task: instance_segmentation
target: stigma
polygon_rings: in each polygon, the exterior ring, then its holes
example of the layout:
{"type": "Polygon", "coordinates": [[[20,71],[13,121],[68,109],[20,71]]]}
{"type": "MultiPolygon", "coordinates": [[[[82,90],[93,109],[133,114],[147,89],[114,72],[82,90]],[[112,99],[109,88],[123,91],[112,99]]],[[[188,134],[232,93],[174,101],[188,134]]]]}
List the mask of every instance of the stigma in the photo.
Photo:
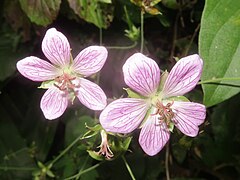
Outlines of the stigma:
{"type": "Polygon", "coordinates": [[[56,79],[55,77],[55,81],[54,86],[56,87],[60,90],[66,93],[73,93],[73,91],[75,95],[77,95],[76,92],[77,94],[76,88],[78,88],[81,86],[78,84],[74,83],[74,79],[75,81],[76,77],[72,76],[67,73],[63,73],[62,75],[57,77],[56,79]]]}
{"type": "Polygon", "coordinates": [[[156,111],[154,114],[150,114],[153,116],[154,115],[159,115],[158,120],[159,120],[158,123],[159,124],[165,123],[167,126],[170,132],[171,131],[172,131],[174,123],[172,119],[174,118],[174,113],[171,107],[173,105],[174,101],[170,102],[165,105],[160,101],[158,100],[155,105],[157,110],[156,111]]]}

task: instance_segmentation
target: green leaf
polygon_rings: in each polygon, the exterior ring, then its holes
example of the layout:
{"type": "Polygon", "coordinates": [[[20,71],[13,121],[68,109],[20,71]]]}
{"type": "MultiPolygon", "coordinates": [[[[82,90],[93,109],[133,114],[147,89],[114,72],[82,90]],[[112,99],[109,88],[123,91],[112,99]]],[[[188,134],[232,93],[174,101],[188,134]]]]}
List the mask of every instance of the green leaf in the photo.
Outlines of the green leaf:
{"type": "Polygon", "coordinates": [[[20,3],[23,10],[27,15],[30,19],[31,21],[39,25],[46,26],[50,24],[54,20],[55,20],[58,14],[60,7],[61,0],[33,0],[35,1],[29,0],[20,0],[20,3]]]}
{"type": "MultiPolygon", "coordinates": [[[[90,130],[87,128],[89,126],[93,126],[95,125],[95,121],[92,117],[85,115],[86,116],[77,117],[73,115],[75,117],[72,117],[68,118],[68,121],[66,127],[66,133],[65,137],[66,145],[70,144],[72,141],[81,135],[87,134],[86,133],[90,130]],[[85,126],[87,125],[87,127],[85,126]]],[[[78,113],[77,110],[76,113],[78,113]]]]}
{"type": "Polygon", "coordinates": [[[89,1],[87,0],[79,0],[71,1],[73,0],[68,0],[70,6],[74,11],[77,15],[86,21],[94,24],[98,27],[100,28],[104,28],[106,29],[110,24],[110,23],[113,19],[113,7],[110,3],[110,1],[96,0],[89,1]]]}
{"type": "MultiPolygon", "coordinates": [[[[207,0],[204,10],[202,18],[199,41],[199,48],[200,54],[204,61],[204,67],[202,77],[202,81],[211,79],[215,78],[238,77],[240,76],[240,65],[239,61],[240,53],[240,4],[238,0],[225,0],[221,1],[215,0],[207,0]]],[[[240,87],[235,87],[240,85],[240,81],[223,81],[218,84],[204,84],[202,85],[204,93],[204,104],[208,107],[219,103],[227,99],[240,92],[240,87]],[[234,83],[235,86],[228,86],[234,83]]]]}
{"type": "Polygon", "coordinates": [[[204,163],[208,166],[213,167],[217,167],[221,164],[229,164],[229,169],[233,169],[238,166],[235,158],[239,155],[240,141],[240,133],[239,129],[240,125],[240,115],[239,108],[240,94],[237,95],[213,108],[212,107],[212,112],[210,118],[210,127],[212,130],[212,132],[209,136],[209,133],[204,133],[200,134],[199,138],[195,138],[198,142],[200,149],[201,158],[204,163]]]}

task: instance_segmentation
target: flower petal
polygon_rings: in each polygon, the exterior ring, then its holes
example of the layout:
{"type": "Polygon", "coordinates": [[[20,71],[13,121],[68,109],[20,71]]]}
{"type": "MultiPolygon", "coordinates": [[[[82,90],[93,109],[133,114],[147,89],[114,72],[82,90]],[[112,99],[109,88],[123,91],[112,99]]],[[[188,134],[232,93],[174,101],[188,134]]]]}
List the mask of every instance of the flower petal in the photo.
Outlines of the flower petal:
{"type": "Polygon", "coordinates": [[[42,42],[42,50],[45,56],[55,65],[62,67],[69,64],[70,62],[70,46],[68,41],[66,37],[62,33],[58,31],[54,28],[50,28],[46,33],[44,38],[42,42]]]}
{"type": "Polygon", "coordinates": [[[82,50],[77,56],[74,60],[73,67],[74,70],[78,73],[85,76],[89,76],[99,71],[103,66],[107,58],[108,52],[106,48],[102,46],[91,46],[82,50]]]}
{"type": "Polygon", "coordinates": [[[156,93],[159,84],[160,78],[160,70],[156,62],[140,53],[135,53],[135,54],[128,58],[126,62],[123,66],[123,71],[125,83],[132,89],[144,96],[149,96],[153,93],[156,93]]]}
{"type": "Polygon", "coordinates": [[[27,78],[34,81],[42,81],[51,80],[55,78],[61,74],[57,73],[59,72],[59,70],[51,64],[46,61],[39,58],[38,57],[30,56],[31,57],[27,57],[17,62],[17,68],[20,73],[27,78]]]}
{"type": "Polygon", "coordinates": [[[171,106],[175,115],[174,114],[174,118],[172,120],[174,121],[175,125],[180,131],[186,135],[193,137],[195,137],[198,133],[199,129],[198,126],[202,124],[204,122],[206,115],[206,107],[203,105],[198,103],[188,102],[182,102],[174,101],[173,105],[171,106]]]}
{"type": "Polygon", "coordinates": [[[196,55],[191,55],[183,58],[178,61],[172,69],[169,74],[162,90],[163,96],[165,98],[173,96],[179,96],[183,95],[191,90],[196,86],[198,81],[199,81],[201,75],[203,64],[203,62],[199,55],[195,54],[196,55]]]}
{"type": "Polygon", "coordinates": [[[63,114],[66,109],[68,105],[68,99],[66,95],[67,94],[65,94],[57,88],[55,87],[51,87],[45,92],[41,100],[40,105],[41,108],[44,114],[45,118],[51,120],[55,119],[59,117],[63,114]]]}
{"type": "Polygon", "coordinates": [[[106,100],[107,98],[105,94],[101,88],[96,84],[88,80],[83,78],[80,78],[75,81],[78,81],[79,87],[80,88],[76,88],[77,94],[78,99],[79,97],[80,102],[90,109],[95,110],[100,110],[104,109],[107,103],[106,100]]]}
{"type": "MultiPolygon", "coordinates": [[[[157,115],[150,115],[143,126],[139,136],[139,143],[146,154],[153,156],[155,155],[162,150],[162,149],[168,141],[170,137],[170,133],[165,123],[160,123],[157,115]]],[[[152,112],[154,113],[156,110],[152,112]]]]}
{"type": "Polygon", "coordinates": [[[99,119],[101,124],[106,131],[120,133],[129,133],[131,132],[138,127],[144,118],[146,114],[149,107],[148,106],[145,100],[141,99],[129,98],[123,98],[114,101],[109,104],[102,112],[99,119]]]}

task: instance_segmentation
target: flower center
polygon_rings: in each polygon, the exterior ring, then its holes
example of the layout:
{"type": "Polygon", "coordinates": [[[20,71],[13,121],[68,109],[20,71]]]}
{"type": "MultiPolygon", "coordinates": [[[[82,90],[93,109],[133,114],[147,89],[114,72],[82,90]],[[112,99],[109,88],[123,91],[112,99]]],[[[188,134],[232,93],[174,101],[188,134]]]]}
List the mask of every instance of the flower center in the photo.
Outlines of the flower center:
{"type": "Polygon", "coordinates": [[[159,121],[159,125],[160,124],[163,122],[165,122],[169,130],[171,130],[173,125],[175,124],[173,122],[172,119],[174,117],[174,113],[171,108],[172,104],[173,106],[174,101],[170,102],[172,103],[168,103],[165,105],[163,105],[163,103],[159,101],[157,101],[156,104],[157,111],[153,114],[151,115],[158,115],[161,117],[158,117],[159,121]]]}
{"type": "Polygon", "coordinates": [[[62,73],[64,74],[56,78],[55,79],[56,84],[55,82],[54,85],[55,86],[60,89],[60,90],[65,92],[68,93],[72,93],[73,91],[74,95],[76,95],[75,92],[76,94],[75,88],[79,88],[81,86],[79,85],[74,84],[74,82],[73,81],[77,78],[75,77],[74,77],[66,73],[62,73]]]}

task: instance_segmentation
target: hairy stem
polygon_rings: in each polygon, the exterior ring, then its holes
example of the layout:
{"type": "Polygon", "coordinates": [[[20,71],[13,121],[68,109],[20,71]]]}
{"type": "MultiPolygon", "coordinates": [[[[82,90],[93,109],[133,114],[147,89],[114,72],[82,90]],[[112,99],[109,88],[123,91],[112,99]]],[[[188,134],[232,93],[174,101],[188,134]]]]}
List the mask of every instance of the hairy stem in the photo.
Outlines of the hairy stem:
{"type": "Polygon", "coordinates": [[[137,44],[137,42],[134,42],[134,43],[128,46],[108,46],[105,48],[110,49],[121,49],[122,50],[134,48],[137,44]]]}
{"type": "Polygon", "coordinates": [[[101,163],[96,164],[82,171],[77,174],[70,177],[64,179],[64,180],[68,180],[75,179],[77,177],[79,177],[84,174],[88,172],[93,170],[101,165],[102,161],[101,163]]]}
{"type": "Polygon", "coordinates": [[[168,180],[170,180],[169,165],[169,143],[167,143],[166,148],[165,160],[165,164],[166,178],[168,180]]]}
{"type": "Polygon", "coordinates": [[[193,41],[197,34],[200,28],[200,22],[197,27],[196,27],[192,36],[189,43],[188,44],[187,49],[186,47],[184,54],[183,52],[183,56],[187,56],[190,49],[192,45],[193,41]]]}
{"type": "Polygon", "coordinates": [[[63,156],[78,142],[80,140],[86,139],[92,137],[91,135],[89,136],[84,137],[86,136],[81,137],[83,136],[81,135],[78,137],[69,145],[57,156],[54,158],[50,164],[51,166],[55,163],[63,156]]]}
{"type": "Polygon", "coordinates": [[[122,158],[129,173],[132,179],[132,180],[136,180],[131,169],[124,156],[122,156],[122,158]]]}
{"type": "Polygon", "coordinates": [[[83,172],[89,158],[89,157],[88,155],[84,162],[76,177],[76,180],[78,180],[80,177],[82,172],[83,172]]]}

